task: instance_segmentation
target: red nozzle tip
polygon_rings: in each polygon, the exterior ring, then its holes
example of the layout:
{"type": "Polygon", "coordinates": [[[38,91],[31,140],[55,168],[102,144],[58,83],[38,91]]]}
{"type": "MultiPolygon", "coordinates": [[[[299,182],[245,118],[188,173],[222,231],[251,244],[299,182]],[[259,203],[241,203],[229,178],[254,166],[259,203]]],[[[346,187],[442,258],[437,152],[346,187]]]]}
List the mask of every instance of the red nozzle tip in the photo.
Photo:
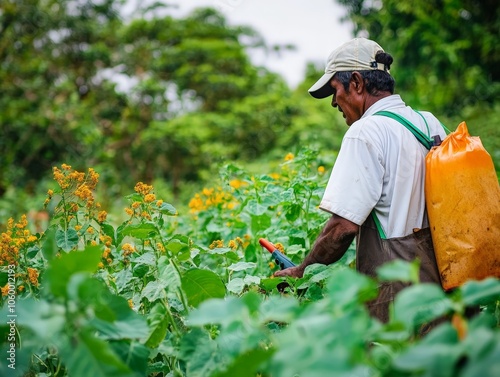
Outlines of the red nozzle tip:
{"type": "Polygon", "coordinates": [[[260,245],[265,248],[271,253],[275,250],[276,250],[276,247],[270,242],[263,238],[260,238],[259,241],[260,245]]]}

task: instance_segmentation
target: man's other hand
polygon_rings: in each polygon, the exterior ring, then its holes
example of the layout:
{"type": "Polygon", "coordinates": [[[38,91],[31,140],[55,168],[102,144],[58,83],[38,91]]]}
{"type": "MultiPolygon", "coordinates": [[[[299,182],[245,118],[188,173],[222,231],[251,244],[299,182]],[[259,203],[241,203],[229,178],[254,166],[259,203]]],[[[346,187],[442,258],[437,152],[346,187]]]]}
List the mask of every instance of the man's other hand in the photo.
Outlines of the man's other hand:
{"type": "Polygon", "coordinates": [[[304,272],[304,268],[300,265],[298,266],[290,267],[286,269],[275,272],[274,275],[276,277],[284,277],[288,276],[296,278],[300,278],[302,277],[304,272]]]}

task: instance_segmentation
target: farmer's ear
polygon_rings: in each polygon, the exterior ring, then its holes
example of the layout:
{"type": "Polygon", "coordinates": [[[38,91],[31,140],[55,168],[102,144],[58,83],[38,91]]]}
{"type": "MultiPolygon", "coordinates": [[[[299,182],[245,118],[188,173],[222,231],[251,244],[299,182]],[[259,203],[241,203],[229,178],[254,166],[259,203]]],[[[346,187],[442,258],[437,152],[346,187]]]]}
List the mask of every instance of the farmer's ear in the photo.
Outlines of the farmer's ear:
{"type": "Polygon", "coordinates": [[[362,93],[362,92],[364,89],[364,82],[363,78],[359,72],[357,71],[355,71],[351,74],[350,83],[351,84],[353,89],[358,93],[362,93]]]}

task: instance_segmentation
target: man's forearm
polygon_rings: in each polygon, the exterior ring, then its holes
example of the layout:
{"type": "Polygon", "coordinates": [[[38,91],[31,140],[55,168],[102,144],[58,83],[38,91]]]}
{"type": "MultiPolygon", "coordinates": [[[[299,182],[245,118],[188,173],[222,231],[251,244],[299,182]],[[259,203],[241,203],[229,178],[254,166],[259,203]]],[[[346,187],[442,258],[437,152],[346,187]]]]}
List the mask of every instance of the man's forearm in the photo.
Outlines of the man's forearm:
{"type": "Polygon", "coordinates": [[[332,215],[314,244],[310,252],[303,261],[301,265],[304,268],[309,265],[314,263],[329,264],[336,262],[343,256],[351,244],[355,236],[359,230],[359,226],[343,218],[336,215],[332,215]]]}

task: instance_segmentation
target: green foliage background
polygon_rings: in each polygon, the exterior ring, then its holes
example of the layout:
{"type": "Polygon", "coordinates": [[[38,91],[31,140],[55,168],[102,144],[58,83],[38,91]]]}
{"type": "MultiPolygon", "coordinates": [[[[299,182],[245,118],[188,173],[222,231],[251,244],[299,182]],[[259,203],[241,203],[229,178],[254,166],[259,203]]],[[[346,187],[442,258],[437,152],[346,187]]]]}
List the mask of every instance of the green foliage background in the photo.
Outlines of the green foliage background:
{"type": "MultiPolygon", "coordinates": [[[[5,0],[0,6],[0,149],[0,222],[33,208],[48,187],[44,180],[53,165],[68,163],[75,167],[96,167],[107,185],[103,193],[111,203],[136,181],[154,182],[182,208],[195,190],[211,180],[224,161],[237,161],[258,172],[284,155],[306,145],[317,147],[333,158],[346,128],[343,121],[330,107],[328,101],[313,100],[306,91],[322,71],[323,66],[311,63],[302,83],[292,90],[279,75],[252,64],[249,58],[250,49],[273,51],[288,46],[269,46],[251,27],[229,26],[223,15],[212,9],[200,9],[181,19],[165,15],[165,5],[146,3],[129,18],[121,17],[122,2],[115,0],[96,2],[84,0],[5,0]]],[[[461,120],[466,120],[472,134],[480,136],[499,170],[500,148],[496,127],[500,116],[498,100],[500,51],[498,45],[499,7],[496,1],[481,2],[465,0],[401,2],[389,0],[378,1],[338,1],[348,9],[347,21],[355,23],[355,33],[375,39],[396,57],[393,69],[398,91],[411,107],[433,111],[452,131],[461,120]]]]}

